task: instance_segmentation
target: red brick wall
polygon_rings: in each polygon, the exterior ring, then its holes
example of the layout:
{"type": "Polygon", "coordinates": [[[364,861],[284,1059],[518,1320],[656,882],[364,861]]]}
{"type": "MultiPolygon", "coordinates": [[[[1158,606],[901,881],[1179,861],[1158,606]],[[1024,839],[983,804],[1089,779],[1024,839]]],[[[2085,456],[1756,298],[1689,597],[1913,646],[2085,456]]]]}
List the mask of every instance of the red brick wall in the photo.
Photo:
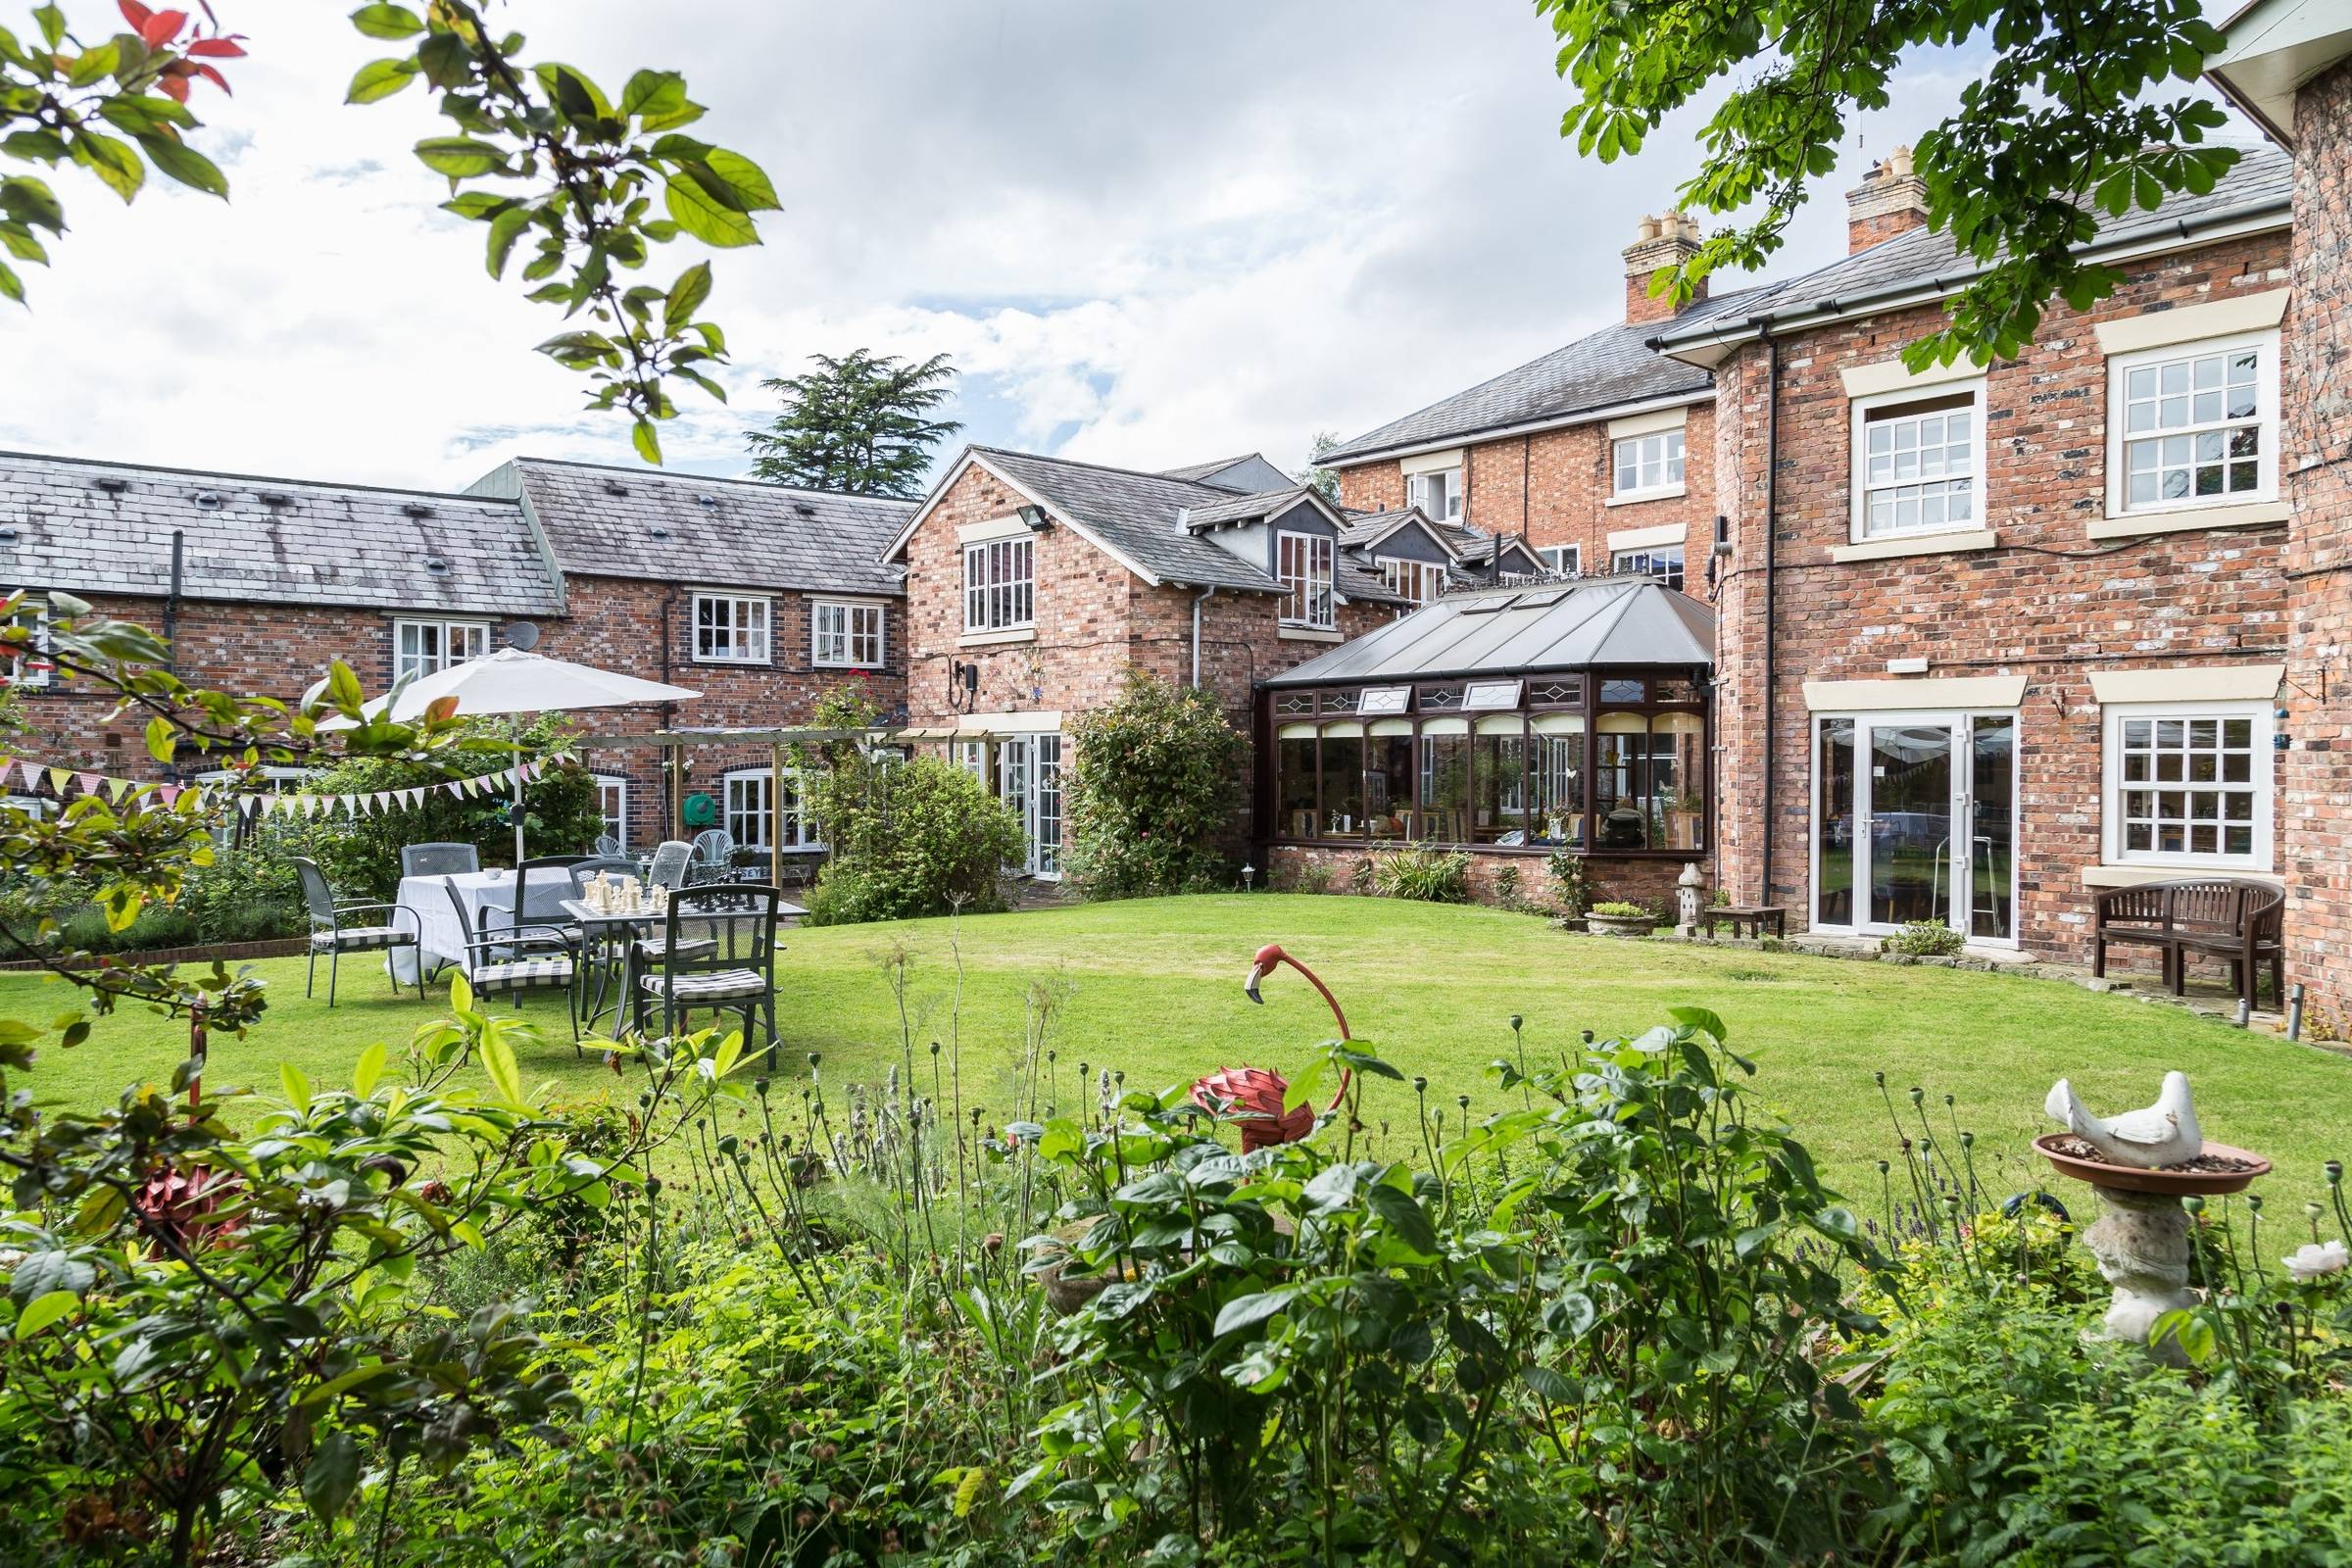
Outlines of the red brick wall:
{"type": "MultiPolygon", "coordinates": [[[[858,679],[850,671],[812,668],[808,595],[779,593],[772,604],[771,663],[765,666],[699,664],[692,662],[690,591],[637,580],[572,577],[567,617],[539,617],[538,653],[700,690],[700,700],[677,705],[675,720],[687,724],[776,727],[808,722],[819,694],[858,679]],[[672,600],[667,661],[663,657],[662,608],[672,600]]],[[[380,611],[192,602],[181,605],[175,636],[176,673],[198,687],[294,702],[339,657],[349,663],[371,695],[392,681],[394,614],[380,611]]],[[[26,696],[26,710],[36,732],[14,747],[23,757],[136,779],[162,776],[145,748],[142,718],[105,722],[111,702],[65,685],[26,696]]],[[[662,753],[655,750],[589,751],[592,769],[630,778],[631,842],[645,845],[671,834],[662,753]]],[[[885,610],[885,667],[864,682],[887,716],[905,704],[904,612],[895,604],[885,610]]],[[[765,764],[766,749],[710,747],[691,750],[689,789],[710,789],[729,767],[765,764]]],[[[660,709],[628,709],[572,714],[572,722],[588,734],[649,733],[663,721],[660,709]]],[[[161,630],[160,600],[93,600],[96,610],[161,630]]],[[[202,770],[192,755],[184,770],[202,770]]]]}
{"type": "MultiPolygon", "coordinates": [[[[1615,858],[1595,855],[1586,860],[1590,902],[1631,902],[1661,914],[1664,923],[1673,924],[1677,887],[1685,862],[1671,858],[1615,858]]],[[[1545,855],[1470,851],[1469,882],[1474,903],[1500,904],[1500,875],[1507,866],[1518,870],[1517,896],[1524,901],[1548,907],[1556,904],[1557,893],[1549,877],[1545,855]]],[[[1354,880],[1374,852],[1319,846],[1278,845],[1273,848],[1270,880],[1260,885],[1299,889],[1298,878],[1318,866],[1327,878],[1326,890],[1337,894],[1359,891],[1354,880]]]]}
{"type": "MultiPolygon", "coordinates": [[[[1526,533],[1533,548],[1577,544],[1587,572],[1606,571],[1612,556],[1606,540],[1609,533],[1685,522],[1689,568],[1701,573],[1716,514],[1713,413],[1702,402],[1690,408],[1686,427],[1686,491],[1684,497],[1608,506],[1612,483],[1612,447],[1605,420],[1469,446],[1465,459],[1464,520],[1494,534],[1526,533]]],[[[1367,509],[1402,506],[1403,480],[1395,459],[1341,469],[1341,496],[1345,505],[1367,509]]]]}
{"type": "MultiPolygon", "coordinates": [[[[961,711],[1060,711],[1065,734],[1075,716],[1106,707],[1117,698],[1131,664],[1177,683],[1192,680],[1192,626],[1197,591],[1146,584],[1066,524],[1036,534],[1035,640],[963,649],[959,526],[1004,517],[1025,500],[977,464],[957,478],[907,543],[908,711],[913,726],[954,724],[960,709],[950,700],[949,670],[956,661],[979,666],[979,690],[961,711]]],[[[1277,597],[1221,589],[1201,605],[1201,683],[1216,695],[1237,727],[1248,732],[1251,683],[1330,651],[1335,643],[1281,637],[1277,597]]],[[[1339,611],[1339,630],[1349,638],[1393,618],[1395,607],[1353,602],[1339,611]]],[[[1250,776],[1245,770],[1244,800],[1250,798],[1250,776]]]]}
{"type": "MultiPolygon", "coordinates": [[[[1887,360],[1944,319],[1934,308],[1834,325],[1780,342],[1779,442],[1775,837],[1770,893],[1801,924],[1809,896],[1810,793],[1809,727],[1800,684],[1809,679],[1887,679],[1889,660],[1927,658],[1931,676],[2012,674],[2029,678],[2019,723],[2022,803],[2018,877],[2021,936],[2028,948],[2070,960],[2085,955],[2089,898],[2080,873],[2101,859],[2100,713],[2085,677],[2092,671],[2282,659],[2288,612],[2283,526],[2203,530],[2110,542],[2091,541],[2084,524],[2104,511],[2106,364],[2091,330],[2094,321],[2279,288],[2284,281],[2285,238],[2272,234],[2130,265],[2124,286],[2089,315],[2054,309],[2022,360],[1993,367],[1986,381],[1984,519],[2001,537],[1994,550],[1836,564],[1830,551],[1849,541],[1849,408],[1839,369],[1887,360]]],[[[1735,519],[1736,552],[1719,601],[1719,727],[1725,806],[1718,833],[1726,884],[1742,900],[1762,893],[1760,865],[1763,348],[1748,346],[1718,387],[1719,406],[1742,411],[1716,460],[1738,478],[1723,489],[1724,510],[1735,519]]]]}
{"type": "Polygon", "coordinates": [[[2284,726],[2292,741],[2282,760],[2281,828],[2289,889],[2286,922],[2289,979],[2307,984],[2316,1025],[2339,1036],[2352,1026],[2352,671],[2344,655],[2352,646],[2352,281],[2344,268],[2352,249],[2352,67],[2341,66],[2297,92],[2292,304],[2283,334],[2281,397],[2288,422],[2281,453],[2282,485],[2295,510],[2288,552],[2293,648],[2284,726]]]}

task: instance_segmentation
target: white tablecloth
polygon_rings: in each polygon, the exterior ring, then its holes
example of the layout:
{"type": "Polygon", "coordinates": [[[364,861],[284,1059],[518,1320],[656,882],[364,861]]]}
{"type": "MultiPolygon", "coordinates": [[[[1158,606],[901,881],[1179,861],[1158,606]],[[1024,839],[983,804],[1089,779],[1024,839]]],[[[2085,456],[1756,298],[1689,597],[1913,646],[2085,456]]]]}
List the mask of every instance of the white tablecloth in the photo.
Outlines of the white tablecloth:
{"type": "MultiPolygon", "coordinates": [[[[466,955],[465,935],[448,890],[454,887],[465,902],[477,938],[481,934],[484,909],[512,910],[516,877],[511,869],[402,878],[397,902],[416,912],[420,939],[417,949],[392,949],[388,958],[395,978],[405,984],[416,984],[419,949],[427,968],[446,963],[462,964],[466,955]]],[[[507,923],[502,911],[497,923],[507,923]]]]}

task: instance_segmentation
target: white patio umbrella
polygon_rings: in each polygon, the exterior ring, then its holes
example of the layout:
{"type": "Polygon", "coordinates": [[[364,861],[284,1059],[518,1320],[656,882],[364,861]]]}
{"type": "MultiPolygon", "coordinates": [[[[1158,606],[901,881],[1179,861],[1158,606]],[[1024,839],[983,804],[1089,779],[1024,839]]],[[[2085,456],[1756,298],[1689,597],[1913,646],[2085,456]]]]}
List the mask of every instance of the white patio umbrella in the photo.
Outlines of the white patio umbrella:
{"type": "MultiPolygon", "coordinates": [[[[513,714],[577,710],[689,700],[700,697],[695,690],[559,660],[510,647],[420,677],[389,696],[368,702],[364,709],[371,718],[389,717],[394,723],[419,720],[429,705],[444,697],[456,697],[460,715],[513,714]]],[[[518,743],[514,750],[517,766],[514,787],[514,822],[517,864],[523,858],[523,793],[518,743]]],[[[320,729],[355,728],[351,720],[338,717],[320,722],[320,729]]]]}

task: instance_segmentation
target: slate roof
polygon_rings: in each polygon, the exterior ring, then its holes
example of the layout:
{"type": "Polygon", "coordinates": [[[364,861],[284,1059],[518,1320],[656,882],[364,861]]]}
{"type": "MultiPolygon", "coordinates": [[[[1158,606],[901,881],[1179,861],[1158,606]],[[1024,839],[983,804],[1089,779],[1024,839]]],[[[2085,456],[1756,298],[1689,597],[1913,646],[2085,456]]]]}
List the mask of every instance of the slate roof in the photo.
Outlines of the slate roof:
{"type": "Polygon", "coordinates": [[[1715,616],[1705,606],[1645,576],[1628,576],[1533,583],[1449,593],[1315,660],[1270,677],[1266,685],[1284,687],[1528,673],[1605,666],[1685,666],[1712,664],[1715,616]]]}
{"type": "Polygon", "coordinates": [[[1259,453],[1252,452],[1212,462],[1160,470],[1163,476],[1210,484],[1240,493],[1256,492],[1290,483],[1290,476],[1259,453]]]}
{"type": "Polygon", "coordinates": [[[0,453],[0,583],[72,592],[164,597],[170,590],[172,530],[184,534],[183,596],[201,600],[531,615],[560,612],[561,593],[516,504],[497,499],[0,453]]]}
{"type": "MultiPolygon", "coordinates": [[[[1746,291],[1734,309],[1714,311],[1702,318],[1685,317],[1667,324],[1658,339],[1665,350],[1746,328],[1765,318],[1780,320],[1860,305],[1873,299],[1937,286],[1955,289],[1984,270],[1981,264],[1961,260],[1949,235],[1918,228],[1793,278],[1746,291]]],[[[2184,229],[2289,208],[2293,181],[2293,158],[2276,148],[2252,149],[2210,194],[2170,198],[2156,213],[2135,210],[2118,219],[2100,218],[2093,246],[2127,244],[2139,239],[2184,235],[2184,229]]]]}
{"type": "Polygon", "coordinates": [[[970,452],[1053,510],[1069,518],[1161,582],[1279,593],[1278,582],[1214,543],[1195,535],[1177,523],[1178,509],[1206,509],[1231,502],[1231,493],[1200,482],[987,447],[973,447],[970,452]]]}
{"type": "Polygon", "coordinates": [[[1186,525],[1194,531],[1200,531],[1223,524],[1257,520],[1288,510],[1306,497],[1318,494],[1309,486],[1292,485],[1282,489],[1236,496],[1230,499],[1188,510],[1186,525]]]}
{"type": "Polygon", "coordinates": [[[904,576],[877,563],[883,550],[917,507],[913,502],[789,488],[760,482],[520,457],[475,483],[475,493],[521,495],[564,573],[671,582],[902,596],[904,576]]]}
{"type": "Polygon", "coordinates": [[[1362,548],[1386,536],[1413,513],[1414,509],[1406,508],[1368,513],[1351,514],[1340,532],[1341,543],[1350,548],[1362,548]]]}
{"type": "MultiPolygon", "coordinates": [[[[1317,459],[1324,466],[1345,464],[1375,453],[1443,443],[1542,420],[1567,419],[1580,413],[1679,396],[1707,394],[1713,382],[1705,370],[1665,358],[1645,345],[1658,323],[1618,323],[1592,333],[1506,372],[1345,442],[1317,459]]],[[[1702,301],[1685,311],[1682,321],[1706,319],[1737,307],[1755,291],[1744,289],[1702,301]]]]}

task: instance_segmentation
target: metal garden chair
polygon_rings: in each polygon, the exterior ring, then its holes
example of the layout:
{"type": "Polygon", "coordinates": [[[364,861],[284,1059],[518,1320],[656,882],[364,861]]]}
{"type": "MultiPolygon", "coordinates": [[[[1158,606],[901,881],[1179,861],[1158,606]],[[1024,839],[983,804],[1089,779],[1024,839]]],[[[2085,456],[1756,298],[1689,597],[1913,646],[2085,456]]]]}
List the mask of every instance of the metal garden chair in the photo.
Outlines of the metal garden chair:
{"type": "Polygon", "coordinates": [[[774,886],[729,883],[687,887],[671,894],[662,934],[642,946],[651,970],[640,977],[638,997],[634,999],[637,1026],[644,1029],[649,1009],[660,1006],[662,1035],[670,1036],[695,1009],[741,1013],[747,1045],[754,1037],[755,1016],[765,1025],[771,1066],[777,1051],[774,1000],[775,938],[779,893],[774,886]],[[681,939],[681,928],[691,923],[709,934],[697,940],[681,939]]]}
{"type": "Polygon", "coordinates": [[[480,870],[478,851],[472,844],[448,842],[429,842],[404,846],[401,852],[402,875],[406,877],[471,873],[480,870]]]}
{"type": "Polygon", "coordinates": [[[534,987],[562,986],[565,999],[576,1053],[578,1046],[578,1001],[575,984],[579,968],[577,937],[557,926],[508,923],[477,937],[468,906],[458,888],[447,889],[457,915],[466,951],[460,963],[472,990],[481,995],[509,994],[519,1000],[523,992],[534,987]]]}
{"type": "MultiPolygon", "coordinates": [[[[293,858],[311,920],[305,997],[314,995],[316,958],[323,951],[330,958],[329,1008],[335,1006],[340,955],[345,952],[379,952],[401,947],[419,948],[418,987],[420,1000],[423,992],[419,922],[416,910],[397,904],[336,900],[321,870],[313,859],[293,858]],[[380,910],[390,911],[386,924],[345,924],[347,918],[380,910]],[[399,917],[406,916],[407,928],[402,928],[399,917]]],[[[400,985],[395,971],[392,982],[397,996],[400,985]]]]}

